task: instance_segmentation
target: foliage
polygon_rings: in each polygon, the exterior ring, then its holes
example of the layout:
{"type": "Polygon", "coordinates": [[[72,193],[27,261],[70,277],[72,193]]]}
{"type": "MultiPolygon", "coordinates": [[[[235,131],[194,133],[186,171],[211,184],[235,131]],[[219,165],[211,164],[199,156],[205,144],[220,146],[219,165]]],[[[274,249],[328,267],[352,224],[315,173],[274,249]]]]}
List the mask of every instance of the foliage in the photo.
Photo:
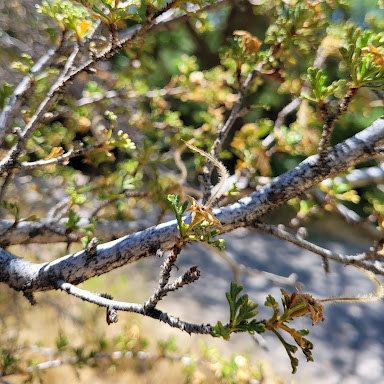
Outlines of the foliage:
{"type": "Polygon", "coordinates": [[[249,299],[247,294],[237,297],[244,288],[231,281],[230,292],[225,293],[229,304],[230,314],[230,320],[228,324],[224,325],[219,321],[215,326],[212,336],[219,337],[229,340],[231,333],[242,332],[247,332],[251,335],[255,333],[261,334],[270,331],[274,333],[282,343],[286,350],[291,362],[292,369],[292,373],[296,373],[299,360],[292,355],[297,351],[297,347],[291,344],[287,343],[277,330],[280,329],[288,333],[295,341],[306,357],[307,361],[313,361],[311,350],[313,349],[313,345],[310,341],[303,337],[308,335],[309,331],[305,329],[301,330],[296,330],[287,326],[286,323],[300,317],[310,314],[313,324],[316,324],[319,320],[324,321],[322,314],[323,305],[310,295],[296,292],[291,294],[282,289],[282,295],[283,313],[279,316],[278,302],[270,295],[267,298],[264,305],[273,309],[273,314],[271,318],[267,320],[255,320],[258,313],[255,309],[259,306],[249,299]]]}
{"type": "Polygon", "coordinates": [[[208,244],[212,245],[222,251],[224,248],[224,239],[211,239],[220,233],[220,229],[210,229],[214,226],[221,228],[220,222],[213,216],[212,211],[198,204],[196,200],[189,196],[186,201],[180,205],[180,195],[168,195],[168,200],[176,216],[176,219],[178,223],[178,228],[180,232],[180,236],[183,241],[196,241],[205,242],[208,244]],[[190,224],[185,223],[182,216],[186,212],[192,212],[192,216],[190,224]],[[191,204],[191,208],[188,208],[188,199],[191,204]]]}
{"type": "Polygon", "coordinates": [[[258,322],[254,319],[258,313],[255,309],[259,306],[251,300],[248,299],[248,295],[244,294],[238,298],[239,294],[244,288],[231,281],[230,293],[226,293],[227,300],[229,304],[230,312],[230,320],[228,326],[225,326],[219,321],[215,327],[213,335],[215,337],[222,337],[228,341],[231,333],[238,332],[247,332],[251,334],[255,333],[265,333],[265,328],[263,322],[258,322]]]}
{"type": "MultiPolygon", "coordinates": [[[[378,93],[384,89],[384,39],[382,18],[378,7],[362,22],[359,2],[336,0],[251,1],[238,7],[231,5],[216,8],[211,12],[199,12],[207,4],[216,5],[218,1],[114,0],[45,0],[36,6],[37,16],[28,13],[24,23],[18,23],[21,4],[4,4],[5,9],[10,9],[9,26],[0,28],[10,36],[11,47],[0,47],[0,59],[7,69],[0,71],[0,109],[18,108],[6,132],[0,155],[1,163],[18,143],[25,142],[10,167],[1,174],[0,208],[5,219],[12,219],[12,224],[1,236],[1,245],[6,244],[7,238],[23,222],[34,221],[69,242],[78,241],[83,249],[104,238],[98,234],[98,224],[146,219],[153,225],[158,224],[171,212],[177,220],[181,245],[198,241],[224,250],[223,227],[214,213],[215,193],[205,203],[199,202],[213,147],[233,117],[230,131],[213,158],[234,176],[246,178],[245,192],[235,184],[219,200],[223,205],[293,168],[306,157],[317,153],[325,124],[333,123],[332,146],[364,128],[382,113],[378,93]],[[33,35],[52,56],[41,66],[33,35]],[[196,156],[184,150],[189,140],[202,156],[196,156]],[[282,113],[293,100],[298,105],[281,119],[282,113]],[[21,95],[17,87],[19,80],[30,87],[21,95]],[[23,137],[26,128],[37,122],[35,128],[23,137]],[[51,97],[48,109],[41,112],[46,99],[51,97]],[[176,19],[168,28],[168,17],[176,19]],[[29,49],[19,43],[25,40],[29,49]]],[[[309,331],[290,328],[286,324],[309,313],[314,324],[323,319],[321,303],[306,294],[282,292],[283,310],[279,309],[277,302],[270,294],[264,304],[274,312],[268,320],[258,320],[258,305],[242,293],[243,287],[232,282],[227,297],[230,312],[228,324],[217,321],[212,335],[227,340],[235,333],[260,334],[271,330],[282,342],[290,359],[293,372],[297,369],[296,346],[286,342],[278,330],[288,333],[311,362],[313,345],[305,337],[309,331]]],[[[297,221],[339,211],[340,204],[360,215],[362,223],[367,219],[384,233],[383,191],[371,185],[355,186],[343,179],[324,182],[315,187],[326,195],[323,204],[309,194],[291,199],[289,213],[297,221]]],[[[72,345],[63,332],[56,340],[55,354],[71,354],[77,368],[93,364],[112,344],[136,356],[148,346],[145,338],[121,334],[109,344],[100,339],[99,345],[72,345]]],[[[241,357],[227,361],[207,348],[205,352],[208,363],[219,367],[217,377],[242,382],[238,375],[242,368],[249,379],[258,376],[241,357]]],[[[17,373],[20,366],[18,349],[3,347],[1,369],[3,375],[17,373]]],[[[168,340],[157,345],[160,357],[176,351],[175,340],[168,340]]],[[[191,359],[188,381],[198,380],[196,359],[191,359]]],[[[363,166],[376,166],[379,160],[372,159],[363,166]]],[[[112,360],[109,369],[118,369],[112,360]]],[[[211,180],[219,178],[214,170],[211,180]]],[[[29,367],[39,367],[33,360],[29,367]]]]}

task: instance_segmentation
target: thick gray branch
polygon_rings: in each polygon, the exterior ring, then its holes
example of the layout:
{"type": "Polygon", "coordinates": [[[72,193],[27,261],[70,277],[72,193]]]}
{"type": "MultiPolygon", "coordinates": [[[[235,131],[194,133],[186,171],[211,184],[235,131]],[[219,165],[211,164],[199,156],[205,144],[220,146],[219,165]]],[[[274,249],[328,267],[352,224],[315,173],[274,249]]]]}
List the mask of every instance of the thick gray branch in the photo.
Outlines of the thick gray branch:
{"type": "MultiPolygon", "coordinates": [[[[94,276],[101,275],[121,266],[155,254],[157,249],[168,250],[178,241],[178,231],[176,221],[171,221],[119,239],[108,243],[102,244],[97,247],[97,254],[89,259],[85,251],[63,257],[49,263],[35,264],[14,256],[5,250],[0,250],[0,282],[4,282],[13,288],[28,292],[55,289],[55,282],[60,279],[72,284],[78,284],[94,276]]],[[[233,204],[213,211],[222,224],[224,233],[239,227],[250,225],[263,215],[277,208],[292,198],[297,196],[325,179],[347,171],[349,167],[374,156],[374,148],[384,143],[384,119],[378,119],[368,128],[336,146],[329,152],[320,164],[318,156],[311,156],[290,171],[273,180],[270,184],[233,204]]]]}

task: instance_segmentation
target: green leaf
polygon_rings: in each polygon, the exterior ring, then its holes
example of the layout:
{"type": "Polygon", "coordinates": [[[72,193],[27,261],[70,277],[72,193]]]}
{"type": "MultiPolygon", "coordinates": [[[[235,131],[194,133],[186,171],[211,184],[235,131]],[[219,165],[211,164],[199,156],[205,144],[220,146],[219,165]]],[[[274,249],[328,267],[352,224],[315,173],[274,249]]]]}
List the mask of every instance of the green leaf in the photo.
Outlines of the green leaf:
{"type": "Polygon", "coordinates": [[[62,351],[69,343],[69,338],[60,333],[60,334],[57,340],[56,341],[56,346],[58,351],[62,351]]]}
{"type": "Polygon", "coordinates": [[[12,203],[8,201],[5,200],[1,202],[1,207],[2,207],[7,210],[14,216],[15,222],[18,222],[20,218],[20,211],[19,207],[16,203],[12,203]]]}
{"type": "Polygon", "coordinates": [[[299,364],[299,362],[297,358],[292,355],[299,349],[297,347],[291,344],[287,343],[281,335],[275,329],[271,329],[272,332],[276,335],[283,345],[286,350],[291,363],[292,370],[292,374],[294,374],[297,372],[297,368],[299,364]]]}
{"type": "Polygon", "coordinates": [[[79,229],[79,228],[78,224],[80,220],[80,216],[75,213],[71,208],[68,212],[68,219],[66,223],[66,227],[72,229],[79,229]]]}
{"type": "Polygon", "coordinates": [[[7,101],[8,97],[10,97],[12,94],[14,86],[6,82],[4,82],[0,88],[0,108],[3,108],[5,105],[7,101]]]}
{"type": "Polygon", "coordinates": [[[212,336],[215,337],[222,337],[226,340],[229,340],[230,338],[231,329],[229,327],[225,327],[219,320],[218,323],[215,325],[214,330],[212,333],[212,336]]]}

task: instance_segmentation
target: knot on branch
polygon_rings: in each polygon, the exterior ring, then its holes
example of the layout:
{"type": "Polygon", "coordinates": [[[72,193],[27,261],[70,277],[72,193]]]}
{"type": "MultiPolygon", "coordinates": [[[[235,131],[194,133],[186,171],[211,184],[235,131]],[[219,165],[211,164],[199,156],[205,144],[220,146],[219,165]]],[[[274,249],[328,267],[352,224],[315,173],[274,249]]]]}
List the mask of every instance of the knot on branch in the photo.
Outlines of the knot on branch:
{"type": "Polygon", "coordinates": [[[99,243],[98,239],[97,237],[93,237],[85,250],[86,256],[87,254],[87,259],[89,259],[93,257],[97,254],[97,247],[99,243]]]}
{"type": "MultiPolygon", "coordinates": [[[[118,321],[118,316],[117,312],[112,306],[108,306],[106,309],[106,321],[108,325],[112,324],[113,323],[117,323],[118,321]]],[[[99,296],[109,300],[113,300],[113,296],[109,294],[105,293],[99,294],[101,295],[99,296]]]]}

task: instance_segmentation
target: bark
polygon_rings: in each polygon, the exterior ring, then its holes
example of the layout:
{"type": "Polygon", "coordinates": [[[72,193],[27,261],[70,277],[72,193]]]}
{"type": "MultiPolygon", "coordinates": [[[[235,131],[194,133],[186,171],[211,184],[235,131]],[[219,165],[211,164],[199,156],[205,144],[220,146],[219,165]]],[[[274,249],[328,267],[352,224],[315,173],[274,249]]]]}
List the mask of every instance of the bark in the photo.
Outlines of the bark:
{"type": "MultiPolygon", "coordinates": [[[[37,264],[31,263],[4,250],[0,250],[0,282],[4,282],[14,289],[29,292],[57,289],[59,280],[76,285],[92,277],[106,273],[121,266],[156,254],[157,249],[169,250],[179,241],[176,221],[170,221],[98,246],[96,254],[91,256],[85,251],[63,257],[48,263],[37,264]]],[[[320,163],[318,155],[309,157],[295,168],[275,179],[268,185],[261,189],[233,204],[213,211],[222,224],[224,233],[239,227],[250,225],[262,216],[280,206],[292,198],[297,196],[326,178],[333,177],[348,170],[348,168],[376,155],[375,148],[383,144],[384,140],[384,119],[382,118],[372,123],[368,128],[331,149],[320,163]]]]}

